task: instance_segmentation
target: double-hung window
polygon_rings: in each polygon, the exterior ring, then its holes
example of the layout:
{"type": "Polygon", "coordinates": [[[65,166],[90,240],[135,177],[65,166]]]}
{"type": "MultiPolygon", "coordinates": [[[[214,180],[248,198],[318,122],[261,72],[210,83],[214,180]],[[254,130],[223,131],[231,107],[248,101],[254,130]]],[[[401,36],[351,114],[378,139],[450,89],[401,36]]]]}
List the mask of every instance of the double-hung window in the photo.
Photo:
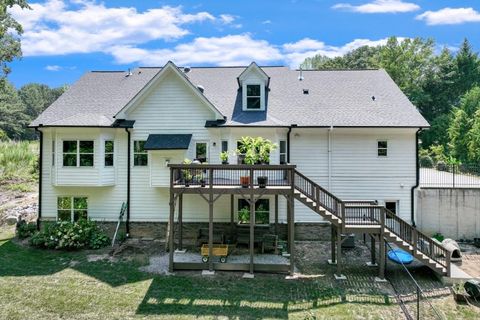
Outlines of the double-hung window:
{"type": "Polygon", "coordinates": [[[147,149],[146,151],[144,147],[146,141],[143,141],[137,140],[135,141],[134,142],[134,166],[147,166],[148,164],[148,154],[147,149]]]}
{"type": "Polygon", "coordinates": [[[87,197],[80,197],[66,196],[62,197],[57,197],[57,221],[70,221],[72,222],[77,221],[80,219],[87,219],[88,215],[88,204],[87,197]]]}
{"type": "Polygon", "coordinates": [[[280,140],[279,143],[279,160],[280,164],[287,164],[287,145],[285,140],[280,140]]]}
{"type": "Polygon", "coordinates": [[[221,143],[221,152],[228,152],[228,141],[226,140],[222,140],[221,143]]]}
{"type": "Polygon", "coordinates": [[[114,141],[110,140],[106,140],[104,143],[104,166],[106,167],[113,166],[114,164],[114,141]]]}
{"type": "MultiPolygon", "coordinates": [[[[269,224],[269,214],[270,210],[269,205],[269,199],[259,199],[255,204],[255,224],[269,224]]],[[[240,222],[247,223],[250,218],[249,211],[250,213],[250,206],[248,202],[244,199],[238,199],[238,218],[240,222]]]]}
{"type": "Polygon", "coordinates": [[[208,161],[208,146],[207,142],[196,142],[195,145],[195,159],[203,163],[208,161]]]}
{"type": "Polygon", "coordinates": [[[64,140],[63,143],[63,166],[70,167],[92,167],[94,164],[94,141],[70,140],[64,140]]]}
{"type": "Polygon", "coordinates": [[[380,157],[387,157],[388,153],[388,142],[385,140],[381,140],[377,141],[377,155],[380,157]]]}
{"type": "Polygon", "coordinates": [[[261,85],[257,84],[247,84],[246,87],[246,109],[249,110],[258,110],[262,108],[261,98],[261,85]]]}

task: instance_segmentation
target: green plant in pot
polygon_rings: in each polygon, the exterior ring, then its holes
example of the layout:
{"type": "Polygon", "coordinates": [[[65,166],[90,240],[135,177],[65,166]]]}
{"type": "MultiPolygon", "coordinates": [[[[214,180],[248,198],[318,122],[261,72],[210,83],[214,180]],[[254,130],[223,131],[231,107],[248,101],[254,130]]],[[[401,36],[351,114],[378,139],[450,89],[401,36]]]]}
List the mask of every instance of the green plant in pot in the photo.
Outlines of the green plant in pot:
{"type": "Polygon", "coordinates": [[[229,155],[228,151],[224,151],[220,153],[220,159],[222,164],[229,164],[228,159],[229,159],[229,155]]]}
{"type": "Polygon", "coordinates": [[[250,210],[246,207],[244,207],[238,211],[238,219],[240,224],[246,224],[250,222],[250,210]]]}
{"type": "MultiPolygon", "coordinates": [[[[182,172],[182,178],[184,182],[185,186],[185,187],[189,187],[190,185],[191,180],[192,182],[193,177],[192,173],[190,169],[183,169],[182,172]]],[[[189,159],[184,159],[183,164],[187,164],[188,165],[192,163],[193,162],[189,159]]]]}
{"type": "Polygon", "coordinates": [[[195,180],[199,182],[201,186],[201,187],[205,187],[206,185],[205,176],[203,172],[200,173],[195,176],[195,180]]]}
{"type": "MultiPolygon", "coordinates": [[[[270,162],[270,156],[271,152],[275,150],[278,146],[270,141],[270,140],[259,137],[257,138],[256,139],[256,143],[257,157],[257,162],[263,164],[269,164],[270,162]]],[[[258,176],[257,179],[258,184],[260,188],[265,188],[268,182],[268,177],[266,176],[258,176]]]]}

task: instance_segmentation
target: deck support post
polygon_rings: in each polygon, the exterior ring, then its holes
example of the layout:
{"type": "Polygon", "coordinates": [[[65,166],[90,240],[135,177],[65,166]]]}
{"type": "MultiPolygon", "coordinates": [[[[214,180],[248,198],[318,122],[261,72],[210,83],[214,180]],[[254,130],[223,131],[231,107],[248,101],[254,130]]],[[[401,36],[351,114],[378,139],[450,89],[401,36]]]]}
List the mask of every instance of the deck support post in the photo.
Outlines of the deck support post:
{"type": "Polygon", "coordinates": [[[208,242],[209,246],[209,250],[208,254],[209,260],[208,259],[209,265],[209,271],[213,271],[213,208],[214,204],[213,193],[213,170],[209,168],[209,187],[210,189],[208,201],[209,207],[209,237],[208,242]]]}
{"type": "Polygon", "coordinates": [[[346,278],[345,277],[342,273],[342,256],[341,258],[342,252],[342,236],[341,229],[340,225],[337,229],[336,233],[337,247],[337,264],[336,273],[335,275],[336,279],[342,280],[346,278]]]}
{"type": "Polygon", "coordinates": [[[235,229],[234,220],[234,196],[235,195],[231,194],[230,199],[230,235],[232,239],[229,240],[234,241],[234,233],[235,229]]]}
{"type": "Polygon", "coordinates": [[[287,217],[288,239],[288,248],[290,256],[290,275],[294,275],[294,226],[295,228],[294,221],[294,199],[293,195],[288,195],[288,206],[287,217]]]}
{"type": "Polygon", "coordinates": [[[254,239],[254,235],[255,215],[255,200],[253,192],[250,196],[250,235],[249,233],[250,238],[249,243],[250,261],[250,265],[249,270],[250,274],[253,274],[254,270],[254,243],[255,245],[254,239]]]}
{"type": "Polygon", "coordinates": [[[274,196],[275,202],[275,212],[274,210],[275,216],[275,221],[274,230],[276,235],[278,235],[278,220],[279,210],[278,205],[279,207],[279,199],[278,194],[275,194],[275,198],[274,196]]]}
{"type": "Polygon", "coordinates": [[[173,272],[174,254],[174,222],[175,204],[174,195],[172,190],[170,190],[170,200],[169,205],[170,205],[169,226],[169,231],[168,229],[169,235],[168,239],[169,245],[169,272],[173,272]]]}
{"type": "Polygon", "coordinates": [[[379,237],[379,279],[383,280],[385,277],[385,270],[386,252],[385,247],[386,245],[384,237],[385,227],[385,217],[386,213],[384,208],[382,208],[380,217],[381,223],[381,227],[379,237]]]}
{"type": "Polygon", "coordinates": [[[336,264],[336,228],[332,223],[331,228],[331,259],[329,262],[329,264],[336,264]]]}
{"type": "Polygon", "coordinates": [[[179,207],[178,208],[179,212],[178,213],[178,230],[179,236],[178,234],[179,240],[179,250],[183,250],[183,194],[180,194],[178,200],[179,207]]]}
{"type": "Polygon", "coordinates": [[[370,244],[371,250],[371,265],[375,265],[376,263],[376,250],[375,237],[372,235],[370,235],[371,245],[370,244]]]}

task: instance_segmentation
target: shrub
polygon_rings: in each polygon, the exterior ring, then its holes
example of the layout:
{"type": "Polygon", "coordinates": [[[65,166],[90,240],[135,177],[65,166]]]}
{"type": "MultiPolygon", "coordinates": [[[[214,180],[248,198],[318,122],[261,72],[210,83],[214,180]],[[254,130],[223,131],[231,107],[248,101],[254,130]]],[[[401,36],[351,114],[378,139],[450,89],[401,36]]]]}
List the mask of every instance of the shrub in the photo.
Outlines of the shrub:
{"type": "Polygon", "coordinates": [[[437,162],[436,169],[439,171],[448,171],[448,169],[446,163],[442,161],[438,161],[440,162],[437,162]]]}
{"type": "Polygon", "coordinates": [[[81,219],[76,222],[58,222],[49,226],[44,230],[35,234],[30,240],[31,245],[38,247],[61,250],[72,250],[84,248],[98,249],[108,244],[109,242],[109,238],[105,233],[95,222],[90,220],[81,219]]]}
{"type": "Polygon", "coordinates": [[[27,223],[26,221],[22,220],[16,224],[16,235],[19,239],[23,239],[27,238],[31,236],[35,233],[37,227],[35,223],[27,223]]]}
{"type": "Polygon", "coordinates": [[[433,238],[439,241],[440,242],[441,242],[445,239],[443,235],[441,233],[438,233],[434,234],[432,238],[433,238]]]}
{"type": "Polygon", "coordinates": [[[432,158],[428,155],[422,155],[419,160],[420,162],[420,166],[426,168],[432,168],[434,167],[434,163],[432,158]]]}

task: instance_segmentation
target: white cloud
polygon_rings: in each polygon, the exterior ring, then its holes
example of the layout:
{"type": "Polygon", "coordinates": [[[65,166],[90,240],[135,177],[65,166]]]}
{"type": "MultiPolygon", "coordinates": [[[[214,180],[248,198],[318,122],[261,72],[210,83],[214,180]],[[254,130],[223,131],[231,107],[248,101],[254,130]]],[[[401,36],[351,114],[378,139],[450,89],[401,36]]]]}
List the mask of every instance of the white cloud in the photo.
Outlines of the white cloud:
{"type": "Polygon", "coordinates": [[[25,56],[40,55],[51,55],[94,52],[104,52],[112,46],[117,45],[134,45],[154,40],[174,40],[189,34],[188,30],[184,28],[185,24],[216,20],[214,16],[207,12],[198,12],[194,14],[185,14],[181,7],[174,7],[164,6],[160,8],[149,9],[143,12],[138,12],[134,7],[107,7],[102,3],[91,1],[73,1],[69,3],[59,0],[50,0],[42,4],[38,3],[31,4],[32,10],[22,10],[17,6],[11,10],[13,15],[24,27],[25,32],[22,37],[22,49],[25,56]],[[70,7],[73,2],[76,8],[70,7]]]}
{"type": "Polygon", "coordinates": [[[419,10],[420,6],[414,3],[409,2],[405,2],[401,0],[374,0],[374,1],[367,3],[359,5],[354,5],[347,3],[339,3],[331,7],[334,9],[338,9],[351,11],[361,13],[402,13],[414,11],[419,10]]]}
{"type": "MultiPolygon", "coordinates": [[[[315,56],[316,55],[323,55],[331,58],[341,56],[353,50],[363,46],[376,46],[383,45],[387,42],[387,38],[378,40],[360,39],[356,39],[339,47],[340,46],[335,46],[327,45],[321,41],[306,38],[293,43],[288,43],[283,45],[284,53],[284,59],[291,67],[295,68],[299,66],[306,58],[315,56]]],[[[398,38],[400,42],[404,38],[398,38]]]]}
{"type": "Polygon", "coordinates": [[[270,20],[266,20],[262,21],[262,24],[270,24],[273,22],[270,20]]]}
{"type": "Polygon", "coordinates": [[[227,14],[221,14],[219,17],[221,21],[225,24],[229,24],[233,22],[236,19],[235,16],[227,14]]]}
{"type": "Polygon", "coordinates": [[[461,24],[471,22],[480,22],[480,13],[471,7],[467,8],[447,8],[449,7],[436,11],[427,11],[417,16],[416,19],[425,21],[429,25],[446,25],[461,24]]]}
{"type": "Polygon", "coordinates": [[[275,61],[281,61],[283,57],[279,49],[270,44],[264,40],[255,40],[248,34],[240,35],[229,35],[222,37],[212,37],[208,38],[202,37],[196,38],[191,42],[178,45],[170,49],[145,49],[129,46],[117,46],[111,49],[111,53],[117,62],[123,64],[128,64],[138,62],[147,65],[164,65],[169,59],[180,65],[200,64],[227,65],[246,65],[253,61],[260,63],[267,63],[275,61]]]}
{"type": "Polygon", "coordinates": [[[63,68],[61,66],[55,65],[47,65],[45,68],[45,70],[50,71],[59,71],[63,68]]]}

